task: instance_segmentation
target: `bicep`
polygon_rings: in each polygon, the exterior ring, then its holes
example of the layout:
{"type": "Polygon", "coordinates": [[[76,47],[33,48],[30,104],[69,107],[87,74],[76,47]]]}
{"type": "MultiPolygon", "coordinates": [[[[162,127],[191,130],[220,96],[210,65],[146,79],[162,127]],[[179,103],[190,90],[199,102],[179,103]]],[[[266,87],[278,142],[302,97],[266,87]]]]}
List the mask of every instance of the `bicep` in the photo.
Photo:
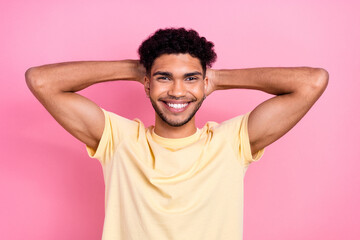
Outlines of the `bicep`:
{"type": "Polygon", "coordinates": [[[34,91],[32,90],[35,96],[53,117],[65,130],[82,142],[94,149],[96,149],[101,138],[105,123],[105,119],[104,114],[99,106],[98,106],[93,102],[85,97],[73,92],[52,92],[45,89],[41,91],[34,91]]]}
{"type": "Polygon", "coordinates": [[[298,108],[300,106],[294,107],[297,103],[293,101],[294,96],[289,95],[282,95],[274,97],[264,102],[259,105],[250,113],[248,122],[249,142],[250,140],[251,149],[253,154],[259,150],[269,145],[278,139],[291,129],[302,117],[298,108]]]}
{"type": "Polygon", "coordinates": [[[285,134],[297,124],[310,109],[325,89],[325,87],[311,86],[307,88],[293,93],[276,96],[258,105],[249,115],[248,126],[249,138],[253,154],[274,142],[285,134]]]}

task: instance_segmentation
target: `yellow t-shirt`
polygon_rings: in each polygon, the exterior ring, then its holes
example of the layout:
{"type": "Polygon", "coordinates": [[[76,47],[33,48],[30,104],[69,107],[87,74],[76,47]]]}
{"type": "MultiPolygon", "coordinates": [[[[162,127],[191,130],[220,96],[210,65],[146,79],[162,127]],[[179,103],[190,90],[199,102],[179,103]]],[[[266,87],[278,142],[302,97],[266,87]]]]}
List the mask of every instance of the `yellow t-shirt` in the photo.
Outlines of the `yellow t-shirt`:
{"type": "Polygon", "coordinates": [[[138,119],[130,120],[108,111],[102,109],[105,115],[105,128],[98,146],[96,150],[86,146],[89,157],[98,159],[102,165],[105,184],[105,216],[102,240],[237,240],[241,240],[243,233],[243,182],[246,171],[250,163],[260,159],[264,153],[264,149],[260,150],[253,159],[251,153],[247,125],[249,113],[233,118],[222,123],[209,122],[190,137],[178,139],[168,139],[155,135],[153,126],[145,128],[143,123],[138,119]]]}

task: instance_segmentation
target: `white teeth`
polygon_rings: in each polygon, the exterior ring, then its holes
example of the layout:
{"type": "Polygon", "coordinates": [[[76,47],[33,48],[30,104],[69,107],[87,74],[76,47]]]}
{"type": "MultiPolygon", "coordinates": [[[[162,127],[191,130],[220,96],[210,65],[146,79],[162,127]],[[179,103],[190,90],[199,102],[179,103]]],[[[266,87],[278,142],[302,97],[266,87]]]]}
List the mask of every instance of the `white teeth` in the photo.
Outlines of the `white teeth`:
{"type": "Polygon", "coordinates": [[[168,103],[166,104],[172,108],[178,109],[186,107],[188,104],[189,103],[181,104],[176,104],[168,103]]]}

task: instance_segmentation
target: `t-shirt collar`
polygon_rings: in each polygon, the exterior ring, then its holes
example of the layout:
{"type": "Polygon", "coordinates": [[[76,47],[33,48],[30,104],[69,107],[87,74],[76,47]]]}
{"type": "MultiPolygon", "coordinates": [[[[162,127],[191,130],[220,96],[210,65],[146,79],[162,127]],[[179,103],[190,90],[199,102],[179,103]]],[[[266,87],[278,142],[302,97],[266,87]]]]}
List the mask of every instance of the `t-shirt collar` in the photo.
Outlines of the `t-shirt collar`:
{"type": "Polygon", "coordinates": [[[190,144],[194,142],[199,139],[200,134],[200,130],[197,128],[195,133],[187,137],[181,138],[165,138],[158,135],[154,132],[154,126],[151,130],[151,135],[154,141],[163,146],[173,148],[180,148],[190,144]]]}

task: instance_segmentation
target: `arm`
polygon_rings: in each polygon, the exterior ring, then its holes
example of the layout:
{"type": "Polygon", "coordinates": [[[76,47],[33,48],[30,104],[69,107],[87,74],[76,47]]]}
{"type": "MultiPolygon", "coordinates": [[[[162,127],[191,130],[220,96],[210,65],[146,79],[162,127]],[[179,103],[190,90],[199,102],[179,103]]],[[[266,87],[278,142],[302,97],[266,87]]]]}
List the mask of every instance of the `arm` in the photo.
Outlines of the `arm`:
{"type": "Polygon", "coordinates": [[[122,80],[129,80],[143,82],[145,74],[145,70],[141,64],[136,60],[124,60],[120,61],[95,61],[71,62],[52,64],[29,68],[25,73],[26,83],[33,94],[62,127],[79,140],[94,149],[96,149],[101,138],[105,123],[104,115],[100,107],[90,100],[74,92],[76,92],[96,83],[107,81],[122,80]]]}
{"type": "Polygon", "coordinates": [[[225,70],[215,70],[209,71],[209,87],[208,94],[215,90],[219,90],[235,88],[255,89],[263,91],[276,96],[258,105],[251,113],[248,120],[248,130],[252,155],[272,143],[281,137],[297,124],[319,98],[325,90],[328,83],[329,76],[327,71],[321,68],[300,67],[276,68],[258,68],[225,70]]]}

